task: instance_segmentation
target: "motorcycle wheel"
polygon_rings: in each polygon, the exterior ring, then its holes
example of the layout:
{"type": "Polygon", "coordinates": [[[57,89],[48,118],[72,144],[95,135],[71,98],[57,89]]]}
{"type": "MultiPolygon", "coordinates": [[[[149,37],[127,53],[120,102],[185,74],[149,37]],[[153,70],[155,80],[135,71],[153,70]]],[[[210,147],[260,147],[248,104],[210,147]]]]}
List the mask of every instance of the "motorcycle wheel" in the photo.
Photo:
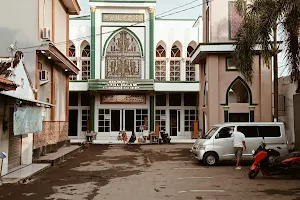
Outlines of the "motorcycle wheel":
{"type": "Polygon", "coordinates": [[[251,179],[253,179],[258,175],[259,171],[260,170],[250,170],[248,174],[248,177],[251,179]]]}

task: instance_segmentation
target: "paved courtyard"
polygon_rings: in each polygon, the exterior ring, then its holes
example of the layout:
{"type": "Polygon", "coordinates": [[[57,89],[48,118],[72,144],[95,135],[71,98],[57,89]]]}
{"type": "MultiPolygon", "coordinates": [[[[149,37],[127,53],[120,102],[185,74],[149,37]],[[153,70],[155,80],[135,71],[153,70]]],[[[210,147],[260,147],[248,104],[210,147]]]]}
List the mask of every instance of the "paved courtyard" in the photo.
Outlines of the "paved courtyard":
{"type": "Polygon", "coordinates": [[[300,199],[300,180],[292,180],[288,177],[263,177],[261,174],[256,180],[249,180],[247,176],[249,166],[245,167],[241,170],[235,170],[233,165],[227,164],[222,166],[210,167],[205,167],[199,164],[192,159],[189,152],[190,145],[185,145],[178,144],[174,145],[147,145],[143,146],[135,145],[117,145],[113,146],[105,145],[94,145],[86,150],[56,167],[50,168],[46,171],[23,184],[5,185],[0,187],[0,199],[11,200],[21,199],[24,200],[39,200],[43,199],[56,200],[114,200],[118,199],[129,200],[143,200],[166,199],[175,200],[226,199],[231,200],[235,199],[239,200],[246,199],[268,199],[293,200],[300,199]]]}

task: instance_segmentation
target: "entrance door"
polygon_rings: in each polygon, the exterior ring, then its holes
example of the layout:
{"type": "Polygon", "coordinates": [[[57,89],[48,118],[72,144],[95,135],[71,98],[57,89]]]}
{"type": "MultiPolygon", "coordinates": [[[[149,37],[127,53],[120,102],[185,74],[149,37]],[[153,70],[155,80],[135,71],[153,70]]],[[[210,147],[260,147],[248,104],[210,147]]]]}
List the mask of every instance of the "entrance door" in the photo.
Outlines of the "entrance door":
{"type": "Polygon", "coordinates": [[[180,110],[170,110],[170,135],[173,136],[178,136],[178,133],[180,133],[180,110]]]}
{"type": "Polygon", "coordinates": [[[13,127],[13,118],[14,110],[12,107],[10,110],[9,130],[9,140],[8,159],[8,170],[10,170],[21,165],[21,155],[22,143],[22,139],[20,135],[15,136],[14,134],[13,127]]]}
{"type": "Polygon", "coordinates": [[[71,136],[77,136],[78,132],[78,110],[69,110],[69,120],[68,124],[69,122],[68,135],[71,136]]]}
{"type": "Polygon", "coordinates": [[[121,123],[122,120],[121,115],[121,110],[111,110],[111,132],[118,132],[122,130],[121,123]]]}
{"type": "Polygon", "coordinates": [[[134,131],[134,122],[135,118],[134,117],[134,112],[135,114],[134,110],[124,110],[123,121],[124,125],[125,125],[124,127],[125,131],[130,132],[134,131]]]}

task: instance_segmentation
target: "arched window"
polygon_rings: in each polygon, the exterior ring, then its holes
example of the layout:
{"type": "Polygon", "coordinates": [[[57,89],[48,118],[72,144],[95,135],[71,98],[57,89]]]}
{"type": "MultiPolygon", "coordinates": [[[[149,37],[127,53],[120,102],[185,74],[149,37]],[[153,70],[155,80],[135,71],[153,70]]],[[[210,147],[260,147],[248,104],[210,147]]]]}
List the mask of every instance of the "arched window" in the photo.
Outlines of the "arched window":
{"type": "Polygon", "coordinates": [[[84,41],[81,45],[81,68],[82,80],[89,80],[90,78],[90,46],[88,42],[86,41],[84,41]]]}
{"type": "Polygon", "coordinates": [[[90,45],[86,45],[82,51],[82,57],[90,57],[90,45]]]}
{"type": "Polygon", "coordinates": [[[188,46],[187,51],[187,57],[190,58],[194,50],[195,49],[191,46],[188,46]]]}
{"type": "Polygon", "coordinates": [[[155,79],[158,81],[165,81],[166,79],[166,52],[165,48],[161,45],[158,45],[156,49],[156,53],[155,70],[155,79]]]}
{"type": "Polygon", "coordinates": [[[228,102],[231,103],[249,103],[249,92],[247,88],[243,82],[239,79],[235,79],[237,80],[234,82],[229,90],[228,97],[228,102]]]}
{"type": "Polygon", "coordinates": [[[170,81],[180,81],[181,71],[181,62],[180,58],[181,56],[181,51],[178,45],[174,44],[172,47],[171,52],[170,70],[170,81]]]}
{"type": "Polygon", "coordinates": [[[171,51],[171,57],[181,57],[181,52],[177,45],[173,45],[171,51]]]}
{"type": "Polygon", "coordinates": [[[156,48],[156,57],[166,57],[166,52],[164,47],[160,45],[156,48]]]}
{"type": "Polygon", "coordinates": [[[105,72],[106,70],[105,77],[108,79],[124,78],[139,79],[141,78],[141,69],[142,53],[137,39],[132,36],[127,30],[122,30],[116,34],[111,40],[108,45],[106,49],[105,62],[105,72]]]}
{"type": "Polygon", "coordinates": [[[195,65],[192,65],[191,62],[190,58],[194,50],[194,48],[193,47],[189,45],[187,49],[187,54],[186,69],[186,81],[195,81],[195,77],[196,71],[195,65]]]}
{"type": "Polygon", "coordinates": [[[71,42],[70,41],[69,53],[69,57],[76,57],[76,50],[75,45],[71,42]]]}

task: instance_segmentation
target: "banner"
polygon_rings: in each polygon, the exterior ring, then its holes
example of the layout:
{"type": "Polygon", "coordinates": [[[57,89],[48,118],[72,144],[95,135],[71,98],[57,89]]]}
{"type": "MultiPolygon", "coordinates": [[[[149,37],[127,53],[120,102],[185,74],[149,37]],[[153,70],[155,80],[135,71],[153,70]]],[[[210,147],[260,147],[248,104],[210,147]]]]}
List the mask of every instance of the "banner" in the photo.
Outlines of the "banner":
{"type": "Polygon", "coordinates": [[[42,123],[43,119],[42,112],[43,108],[41,107],[31,107],[27,106],[29,107],[17,107],[15,112],[14,113],[14,120],[13,125],[14,135],[21,135],[31,133],[38,133],[42,132],[42,123]]]}

